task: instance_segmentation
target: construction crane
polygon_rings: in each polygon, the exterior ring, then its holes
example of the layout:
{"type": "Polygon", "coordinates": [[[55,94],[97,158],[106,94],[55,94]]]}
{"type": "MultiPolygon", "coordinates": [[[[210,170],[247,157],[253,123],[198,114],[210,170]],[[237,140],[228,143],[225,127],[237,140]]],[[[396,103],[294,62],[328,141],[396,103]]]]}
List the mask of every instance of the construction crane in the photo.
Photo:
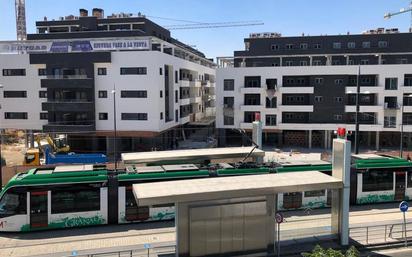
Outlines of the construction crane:
{"type": "Polygon", "coordinates": [[[170,21],[185,22],[185,24],[165,25],[163,27],[169,30],[173,30],[196,29],[204,29],[215,28],[234,27],[255,26],[264,25],[264,22],[257,20],[236,21],[220,22],[204,22],[185,20],[169,18],[164,17],[152,16],[146,16],[139,12],[137,15],[139,17],[147,17],[157,19],[167,20],[170,21]]]}
{"type": "Polygon", "coordinates": [[[15,8],[16,20],[16,24],[17,40],[21,41],[22,40],[26,40],[27,38],[26,24],[25,7],[25,0],[15,0],[15,8]]]}
{"type": "Polygon", "coordinates": [[[168,25],[164,26],[166,29],[171,30],[175,30],[196,29],[200,29],[215,28],[234,27],[255,26],[263,25],[265,24],[261,21],[236,21],[232,22],[227,22],[207,23],[202,23],[186,24],[168,25]]]}
{"type": "Polygon", "coordinates": [[[390,13],[386,13],[384,16],[385,19],[390,19],[391,17],[405,13],[411,13],[410,24],[410,29],[408,30],[412,31],[412,2],[411,0],[409,7],[400,9],[400,11],[398,12],[390,13]]]}

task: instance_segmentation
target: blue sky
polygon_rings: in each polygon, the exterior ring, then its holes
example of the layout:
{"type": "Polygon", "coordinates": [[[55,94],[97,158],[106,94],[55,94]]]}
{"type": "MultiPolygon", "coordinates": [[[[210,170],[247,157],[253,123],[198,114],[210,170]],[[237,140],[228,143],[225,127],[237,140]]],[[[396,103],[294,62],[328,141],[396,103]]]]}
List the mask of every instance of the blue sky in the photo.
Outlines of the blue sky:
{"type": "MultiPolygon", "coordinates": [[[[228,28],[172,31],[172,36],[190,45],[194,45],[209,57],[224,56],[232,56],[234,50],[240,50],[244,48],[243,40],[251,32],[279,32],[285,35],[299,35],[303,33],[312,35],[327,34],[335,34],[358,33],[368,29],[380,27],[397,27],[406,32],[410,25],[410,14],[399,15],[389,20],[382,19],[385,12],[398,10],[409,5],[409,0],[346,0],[342,1],[330,0],[178,0],[36,0],[26,0],[26,10],[28,33],[35,33],[35,20],[42,20],[45,15],[50,19],[71,14],[78,15],[78,8],[85,8],[90,10],[94,7],[104,8],[106,15],[116,12],[136,13],[141,12],[147,15],[203,22],[218,22],[248,20],[261,20],[266,24],[262,26],[228,28]]],[[[14,40],[15,36],[14,0],[0,0],[0,40],[14,40]]],[[[172,21],[152,19],[160,25],[169,25],[178,23],[172,21]]]]}

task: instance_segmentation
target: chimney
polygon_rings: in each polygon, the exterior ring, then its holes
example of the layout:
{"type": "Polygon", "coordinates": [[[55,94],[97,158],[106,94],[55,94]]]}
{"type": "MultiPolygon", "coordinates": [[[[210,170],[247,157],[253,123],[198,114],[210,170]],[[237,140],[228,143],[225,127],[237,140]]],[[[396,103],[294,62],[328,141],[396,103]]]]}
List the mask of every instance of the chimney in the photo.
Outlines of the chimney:
{"type": "Polygon", "coordinates": [[[94,17],[100,18],[104,18],[104,10],[100,8],[93,8],[92,12],[94,17]]]}
{"type": "Polygon", "coordinates": [[[80,17],[87,17],[88,15],[88,10],[84,9],[79,9],[80,17]]]}

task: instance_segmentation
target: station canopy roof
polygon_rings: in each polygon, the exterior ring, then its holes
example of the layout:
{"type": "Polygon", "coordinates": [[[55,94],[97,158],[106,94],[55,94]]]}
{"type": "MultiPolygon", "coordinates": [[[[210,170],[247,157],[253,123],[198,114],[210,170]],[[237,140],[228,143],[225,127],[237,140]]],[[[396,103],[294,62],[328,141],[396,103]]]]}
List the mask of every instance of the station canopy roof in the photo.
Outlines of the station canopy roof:
{"type": "MultiPolygon", "coordinates": [[[[252,151],[253,147],[230,147],[226,148],[218,148],[196,149],[183,150],[163,151],[142,152],[132,153],[122,153],[122,159],[125,164],[138,164],[145,163],[183,161],[205,160],[224,159],[237,158],[241,158],[246,156],[252,151]]],[[[259,149],[255,149],[249,157],[264,157],[265,152],[259,149]]]]}
{"type": "Polygon", "coordinates": [[[402,168],[412,168],[412,162],[402,158],[390,156],[373,154],[360,154],[356,155],[353,155],[354,160],[353,164],[356,169],[381,169],[402,168]]]}
{"type": "Polygon", "coordinates": [[[223,177],[199,179],[193,179],[173,181],[149,183],[133,184],[133,192],[138,204],[143,206],[147,205],[168,204],[173,203],[214,200],[268,195],[277,193],[309,191],[314,190],[343,188],[343,184],[341,180],[317,171],[310,171],[299,173],[285,173],[228,177],[223,177]]]}

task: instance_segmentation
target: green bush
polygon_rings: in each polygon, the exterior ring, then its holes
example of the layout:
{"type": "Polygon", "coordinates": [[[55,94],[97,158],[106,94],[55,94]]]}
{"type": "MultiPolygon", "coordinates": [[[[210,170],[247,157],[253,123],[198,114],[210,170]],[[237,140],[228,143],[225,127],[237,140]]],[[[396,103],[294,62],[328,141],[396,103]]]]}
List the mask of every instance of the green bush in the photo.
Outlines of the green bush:
{"type": "Polygon", "coordinates": [[[359,257],[360,255],[358,250],[353,246],[349,249],[347,250],[345,254],[344,255],[341,251],[330,249],[332,248],[326,249],[324,249],[318,245],[311,251],[313,252],[309,253],[302,253],[302,256],[305,257],[359,257]]]}

